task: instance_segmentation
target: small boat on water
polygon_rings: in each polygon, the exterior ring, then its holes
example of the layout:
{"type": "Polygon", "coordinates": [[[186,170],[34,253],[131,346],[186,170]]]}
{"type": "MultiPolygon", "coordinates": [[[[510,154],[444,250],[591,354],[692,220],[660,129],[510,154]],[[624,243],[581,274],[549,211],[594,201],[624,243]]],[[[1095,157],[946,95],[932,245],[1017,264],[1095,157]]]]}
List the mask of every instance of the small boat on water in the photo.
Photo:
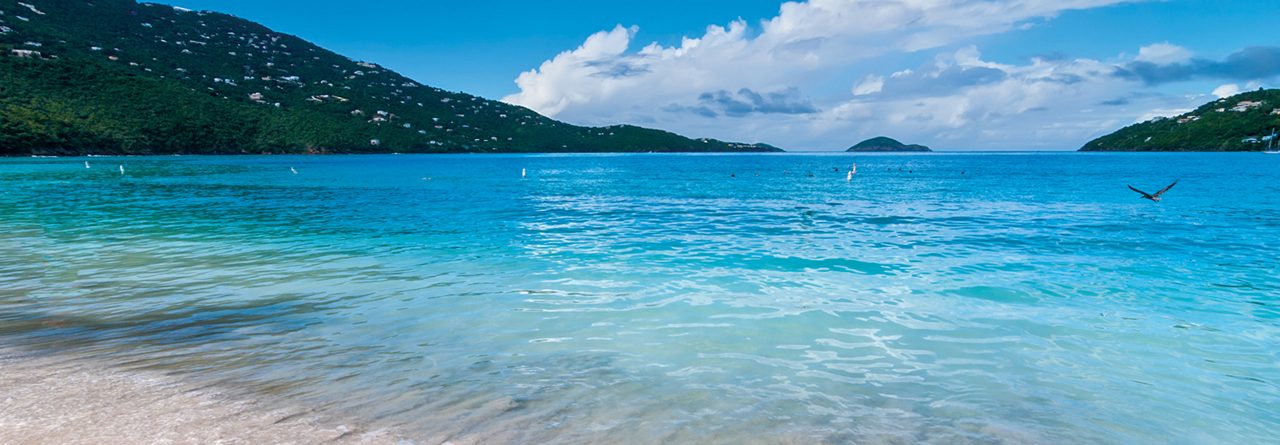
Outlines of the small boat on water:
{"type": "Polygon", "coordinates": [[[1267,154],[1280,154],[1280,150],[1276,148],[1275,144],[1277,136],[1277,132],[1274,128],[1273,131],[1269,137],[1267,149],[1262,153],[1267,154]]]}

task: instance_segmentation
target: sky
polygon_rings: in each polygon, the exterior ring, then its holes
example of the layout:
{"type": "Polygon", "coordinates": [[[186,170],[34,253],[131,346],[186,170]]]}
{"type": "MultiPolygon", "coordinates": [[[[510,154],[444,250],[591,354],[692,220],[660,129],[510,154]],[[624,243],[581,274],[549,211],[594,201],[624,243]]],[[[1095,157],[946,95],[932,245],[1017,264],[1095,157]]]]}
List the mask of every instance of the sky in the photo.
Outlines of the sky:
{"type": "Polygon", "coordinates": [[[300,37],[354,59],[375,62],[429,85],[525,106],[556,119],[582,125],[632,124],[672,131],[691,137],[766,143],[792,150],[842,150],[866,138],[883,135],[944,150],[1074,150],[1096,137],[1142,120],[1180,114],[1216,98],[1280,83],[1280,0],[813,0],[790,2],[757,0],[537,1],[407,1],[358,2],[331,0],[163,0],[166,4],[233,14],[300,37]]]}

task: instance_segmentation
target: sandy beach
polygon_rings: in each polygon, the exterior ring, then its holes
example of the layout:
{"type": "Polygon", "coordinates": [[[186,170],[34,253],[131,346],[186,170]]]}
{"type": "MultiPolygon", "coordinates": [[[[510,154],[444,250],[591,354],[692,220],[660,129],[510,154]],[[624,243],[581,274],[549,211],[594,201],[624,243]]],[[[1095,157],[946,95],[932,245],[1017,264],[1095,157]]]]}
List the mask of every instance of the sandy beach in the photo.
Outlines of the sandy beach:
{"type": "Polygon", "coordinates": [[[34,354],[11,348],[0,347],[0,443],[13,445],[42,444],[246,444],[309,444],[316,443],[361,444],[405,443],[387,432],[365,430],[358,426],[326,419],[305,409],[268,408],[257,400],[234,398],[215,389],[198,387],[157,373],[116,371],[86,359],[34,354]]]}

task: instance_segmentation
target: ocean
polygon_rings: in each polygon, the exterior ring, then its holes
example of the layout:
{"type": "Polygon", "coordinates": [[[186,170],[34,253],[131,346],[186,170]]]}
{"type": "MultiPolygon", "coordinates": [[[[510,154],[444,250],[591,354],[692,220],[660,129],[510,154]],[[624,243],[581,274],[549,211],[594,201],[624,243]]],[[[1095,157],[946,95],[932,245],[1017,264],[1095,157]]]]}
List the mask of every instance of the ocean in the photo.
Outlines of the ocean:
{"type": "Polygon", "coordinates": [[[1254,154],[936,153],[932,154],[550,155],[456,155],[22,158],[0,160],[0,344],[105,363],[121,371],[155,372],[401,431],[409,439],[491,443],[878,443],[1279,444],[1280,418],[1280,158],[1254,154]],[[1180,179],[1160,204],[1143,200],[1126,185],[1152,192],[1180,179]],[[847,182],[846,171],[856,161],[859,173],[847,182]]]}

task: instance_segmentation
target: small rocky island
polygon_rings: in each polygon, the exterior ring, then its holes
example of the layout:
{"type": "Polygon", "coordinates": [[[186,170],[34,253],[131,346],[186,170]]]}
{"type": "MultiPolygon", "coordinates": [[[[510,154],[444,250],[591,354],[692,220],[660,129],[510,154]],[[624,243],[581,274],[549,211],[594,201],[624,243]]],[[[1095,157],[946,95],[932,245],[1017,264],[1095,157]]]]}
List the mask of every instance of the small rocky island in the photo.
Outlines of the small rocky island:
{"type": "Polygon", "coordinates": [[[891,138],[882,136],[869,139],[855,145],[847,150],[847,152],[931,152],[932,150],[926,146],[915,144],[908,145],[891,138]]]}

